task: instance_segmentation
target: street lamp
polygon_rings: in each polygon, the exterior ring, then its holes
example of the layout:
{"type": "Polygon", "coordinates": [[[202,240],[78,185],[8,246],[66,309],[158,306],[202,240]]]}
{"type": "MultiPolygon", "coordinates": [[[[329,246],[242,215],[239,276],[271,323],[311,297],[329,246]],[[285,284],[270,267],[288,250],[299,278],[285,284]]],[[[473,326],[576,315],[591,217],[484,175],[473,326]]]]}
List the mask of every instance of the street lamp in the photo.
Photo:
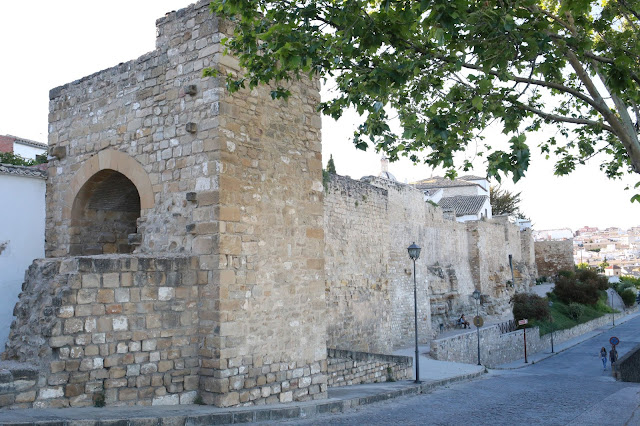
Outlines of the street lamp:
{"type": "MultiPolygon", "coordinates": [[[[551,312],[550,310],[551,329],[551,345],[552,353],[554,353],[554,349],[553,332],[554,332],[553,319],[551,312]]],[[[549,300],[548,305],[550,309],[553,306],[553,302],[549,300]]]]}
{"type": "Polygon", "coordinates": [[[481,365],[480,358],[480,346],[479,327],[480,323],[479,318],[479,303],[481,296],[481,295],[480,291],[476,289],[472,294],[473,297],[476,301],[477,310],[475,323],[477,330],[477,337],[478,361],[478,365],[481,365]]]}
{"type": "Polygon", "coordinates": [[[614,291],[615,290],[610,289],[611,301],[612,319],[613,325],[615,328],[615,311],[613,306],[614,302],[614,297],[613,299],[614,291]]]}
{"type": "Polygon", "coordinates": [[[513,265],[513,258],[512,254],[509,254],[508,256],[510,269],[512,278],[511,283],[511,287],[514,287],[515,285],[515,279],[513,265]]]}
{"type": "Polygon", "coordinates": [[[407,249],[410,257],[413,262],[413,269],[414,291],[414,317],[415,339],[415,356],[416,372],[415,383],[420,385],[419,362],[418,337],[417,305],[417,297],[416,274],[416,261],[419,257],[421,251],[421,247],[417,246],[414,241],[407,249]]]}

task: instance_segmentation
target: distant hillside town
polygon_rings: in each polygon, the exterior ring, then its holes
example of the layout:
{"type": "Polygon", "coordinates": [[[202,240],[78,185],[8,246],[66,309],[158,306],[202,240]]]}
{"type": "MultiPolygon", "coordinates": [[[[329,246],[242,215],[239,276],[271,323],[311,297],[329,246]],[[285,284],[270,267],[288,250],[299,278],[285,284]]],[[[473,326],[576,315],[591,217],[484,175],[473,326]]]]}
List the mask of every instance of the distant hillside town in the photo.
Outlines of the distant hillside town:
{"type": "Polygon", "coordinates": [[[626,230],[616,227],[611,227],[601,230],[596,227],[584,226],[573,233],[574,260],[576,264],[584,263],[600,269],[608,276],[629,276],[640,277],[640,226],[636,226],[626,230]]]}

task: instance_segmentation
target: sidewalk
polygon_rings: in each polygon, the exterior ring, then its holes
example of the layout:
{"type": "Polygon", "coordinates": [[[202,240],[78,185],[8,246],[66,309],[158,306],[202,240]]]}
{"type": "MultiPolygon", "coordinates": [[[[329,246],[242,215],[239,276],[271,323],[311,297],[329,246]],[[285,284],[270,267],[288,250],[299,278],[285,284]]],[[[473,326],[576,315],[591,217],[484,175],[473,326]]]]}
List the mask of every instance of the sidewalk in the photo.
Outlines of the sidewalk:
{"type": "MultiPolygon", "coordinates": [[[[486,372],[483,366],[464,364],[434,360],[422,355],[428,352],[428,346],[420,346],[420,372],[422,383],[417,385],[411,380],[330,388],[328,392],[328,399],[298,403],[232,408],[221,408],[209,406],[193,405],[138,407],[73,408],[57,409],[33,409],[0,411],[0,425],[88,426],[97,424],[142,426],[157,425],[207,425],[241,423],[300,418],[311,418],[319,414],[343,412],[352,408],[402,396],[424,393],[451,383],[477,378],[486,372]]],[[[394,354],[410,356],[414,355],[414,348],[400,350],[394,354]]]]}

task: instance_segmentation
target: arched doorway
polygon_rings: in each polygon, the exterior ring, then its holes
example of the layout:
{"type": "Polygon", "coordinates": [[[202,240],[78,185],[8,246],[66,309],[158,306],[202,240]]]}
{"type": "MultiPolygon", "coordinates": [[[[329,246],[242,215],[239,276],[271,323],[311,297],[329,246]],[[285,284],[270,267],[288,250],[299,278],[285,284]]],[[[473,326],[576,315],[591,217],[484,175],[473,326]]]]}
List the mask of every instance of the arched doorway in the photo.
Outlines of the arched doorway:
{"type": "Polygon", "coordinates": [[[73,202],[71,213],[70,242],[69,254],[74,255],[90,255],[114,253],[131,253],[133,249],[128,240],[128,235],[137,232],[137,222],[141,212],[141,199],[137,189],[133,182],[123,174],[115,170],[109,169],[103,169],[90,177],[78,192],[73,202]]]}

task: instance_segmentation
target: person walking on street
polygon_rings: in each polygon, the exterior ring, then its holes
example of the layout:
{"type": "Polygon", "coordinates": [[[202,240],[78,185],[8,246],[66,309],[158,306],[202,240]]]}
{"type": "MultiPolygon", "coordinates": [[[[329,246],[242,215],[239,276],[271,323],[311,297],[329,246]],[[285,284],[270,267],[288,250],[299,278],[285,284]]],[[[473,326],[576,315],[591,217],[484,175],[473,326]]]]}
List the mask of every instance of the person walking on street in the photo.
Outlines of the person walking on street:
{"type": "Polygon", "coordinates": [[[603,365],[603,371],[606,370],[607,356],[607,352],[605,348],[606,347],[602,347],[600,351],[600,355],[603,365]]]}
{"type": "Polygon", "coordinates": [[[612,370],[616,369],[615,368],[614,363],[616,363],[618,358],[618,354],[615,345],[612,345],[612,347],[609,353],[609,357],[611,365],[612,370]]]}

